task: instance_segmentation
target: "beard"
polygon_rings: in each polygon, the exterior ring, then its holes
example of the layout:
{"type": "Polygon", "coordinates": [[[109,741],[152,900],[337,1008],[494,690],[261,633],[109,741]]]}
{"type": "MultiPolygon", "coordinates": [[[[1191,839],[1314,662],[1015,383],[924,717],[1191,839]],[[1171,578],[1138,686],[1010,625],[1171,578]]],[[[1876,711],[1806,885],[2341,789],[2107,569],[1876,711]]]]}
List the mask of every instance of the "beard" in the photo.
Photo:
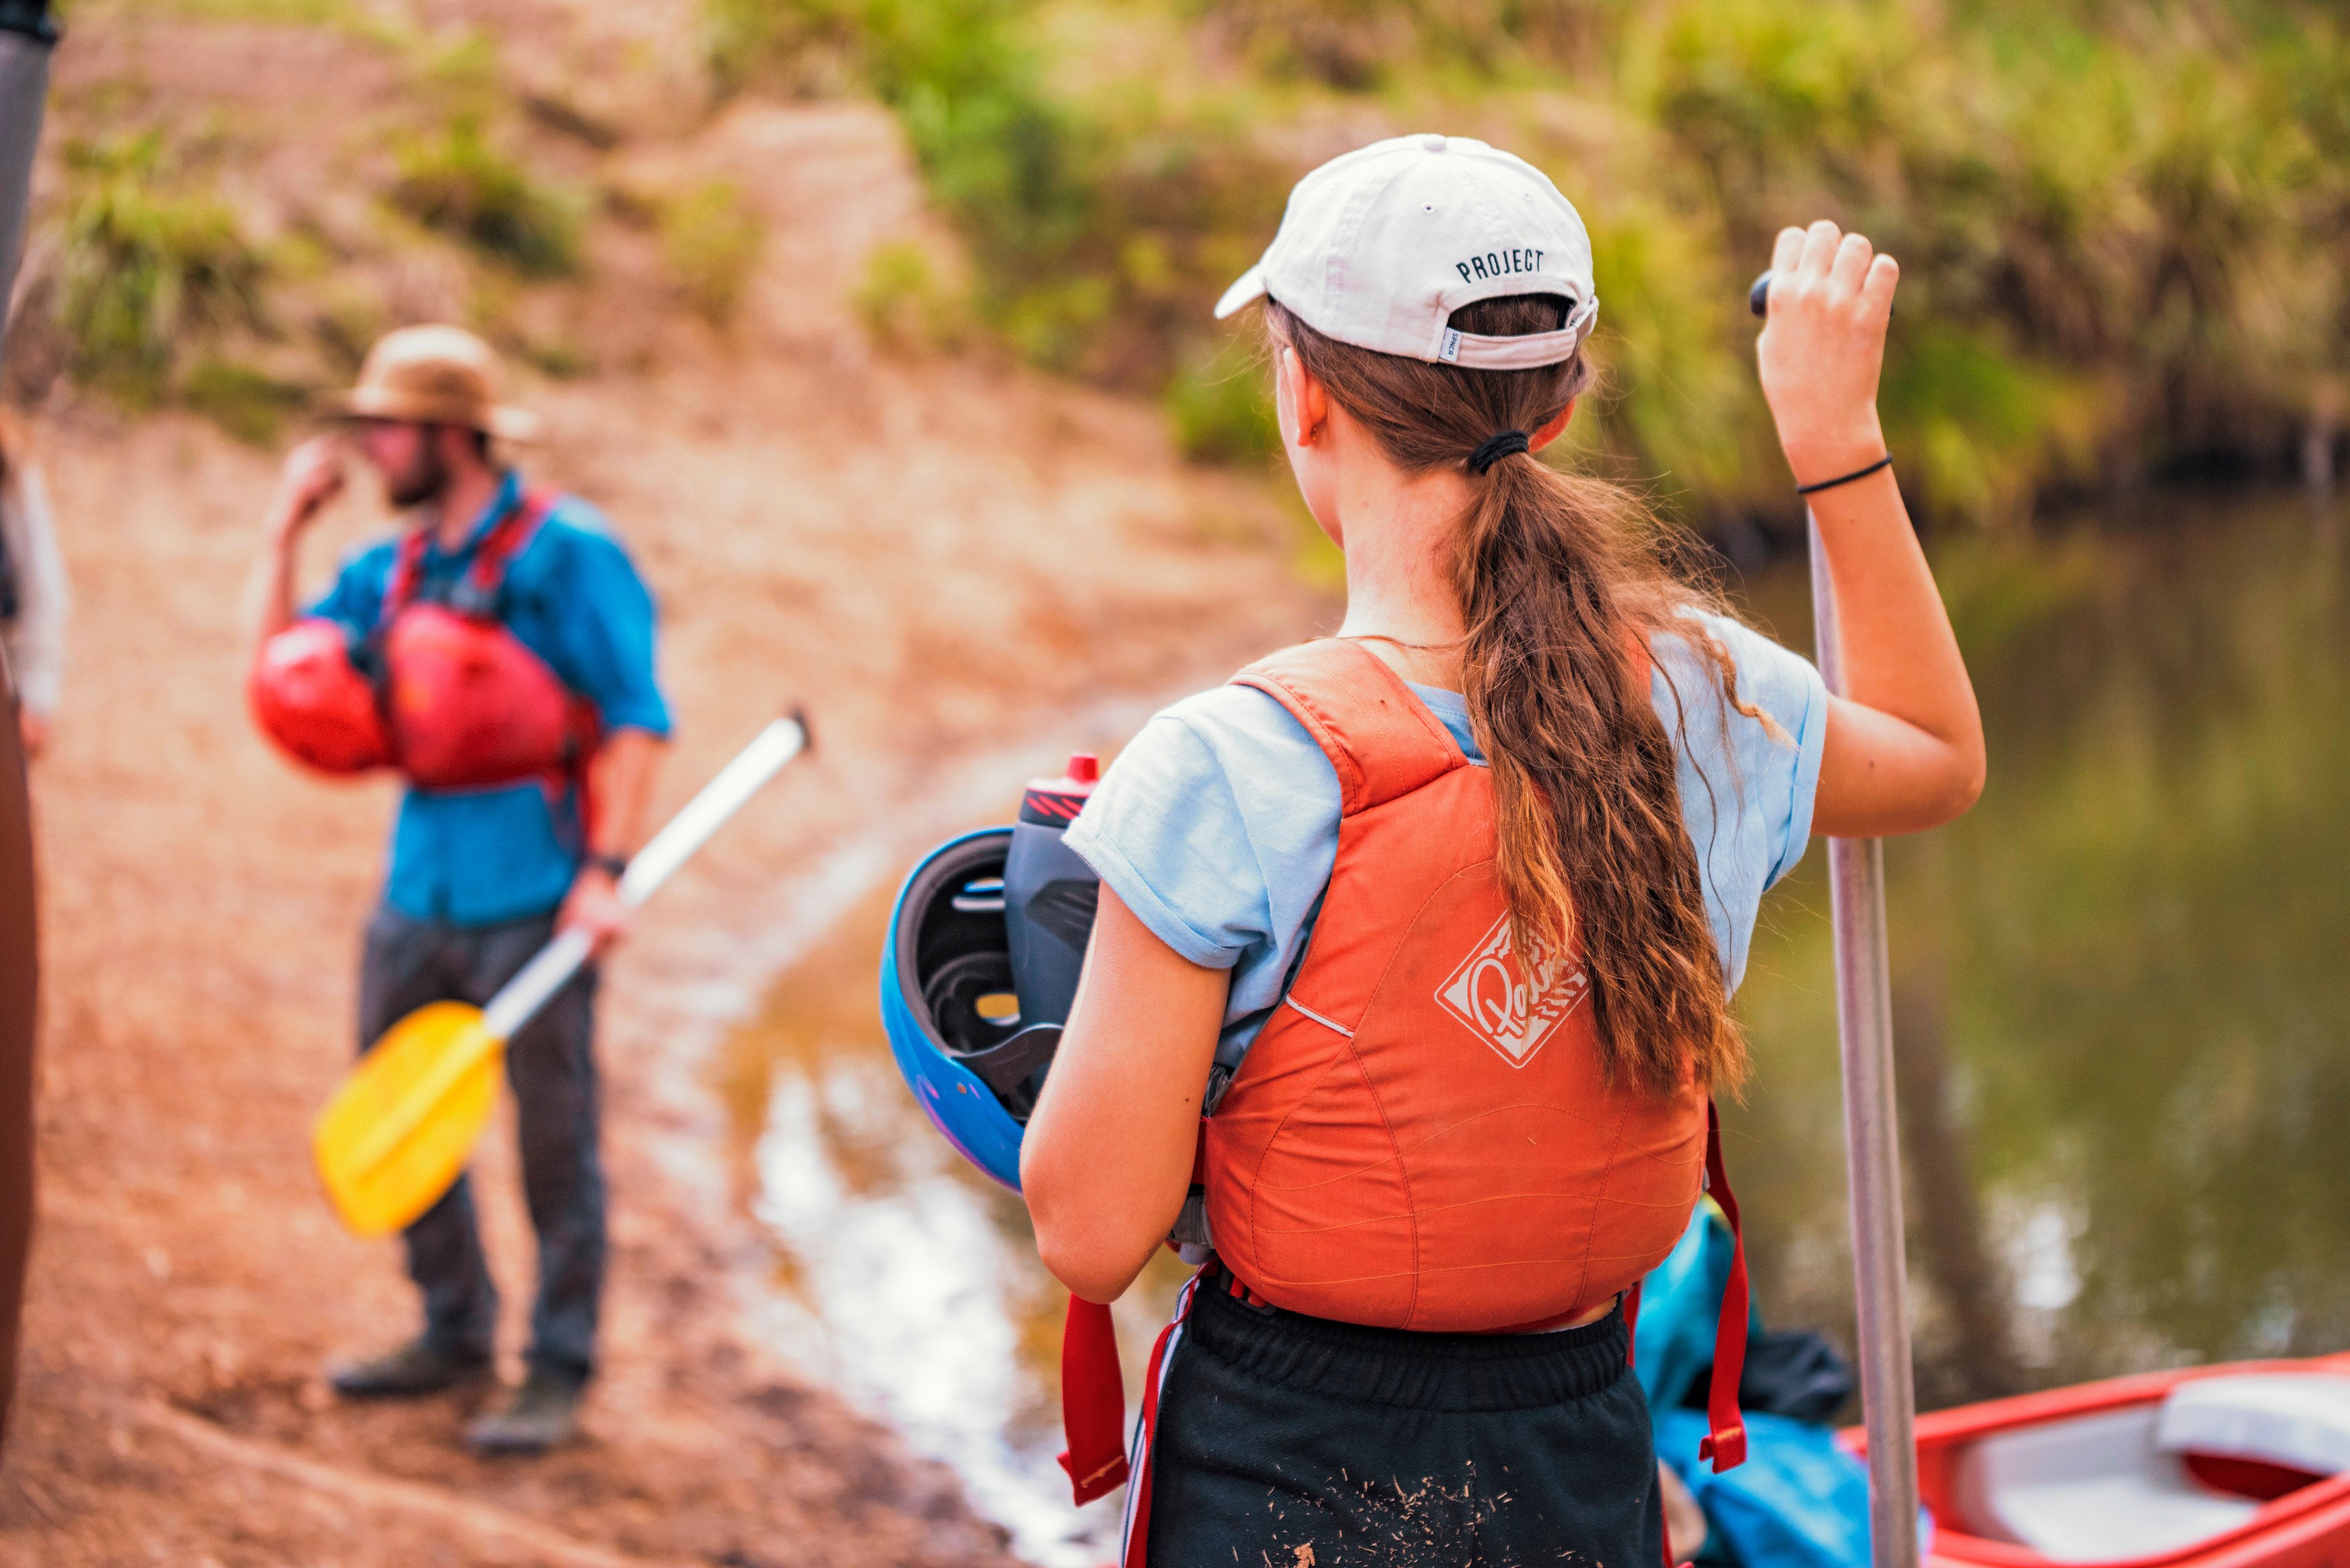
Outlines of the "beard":
{"type": "Polygon", "coordinates": [[[437,430],[427,427],[427,438],[421,445],[416,460],[402,472],[386,477],[386,497],[394,508],[403,510],[417,507],[439,499],[446,490],[450,477],[437,443],[437,430]]]}

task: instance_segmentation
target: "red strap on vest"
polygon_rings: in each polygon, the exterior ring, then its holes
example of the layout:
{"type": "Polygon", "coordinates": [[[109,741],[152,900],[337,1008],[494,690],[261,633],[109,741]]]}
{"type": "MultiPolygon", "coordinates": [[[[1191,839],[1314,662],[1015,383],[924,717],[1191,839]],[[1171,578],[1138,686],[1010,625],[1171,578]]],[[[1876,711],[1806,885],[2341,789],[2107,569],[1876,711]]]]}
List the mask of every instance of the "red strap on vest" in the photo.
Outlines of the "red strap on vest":
{"type": "Polygon", "coordinates": [[[524,490],[515,507],[477,548],[471,572],[475,587],[486,594],[494,592],[500,586],[507,566],[536,535],[560,498],[559,493],[548,488],[534,487],[524,490]]]}
{"type": "MultiPolygon", "coordinates": [[[[494,594],[508,566],[543,524],[561,496],[555,490],[534,487],[522,491],[516,504],[499,520],[476,547],[468,573],[475,588],[485,596],[494,594]]],[[[421,579],[422,559],[432,531],[417,526],[402,536],[385,593],[379,621],[385,626],[412,600],[421,579]]]]}
{"type": "MultiPolygon", "coordinates": [[[[1065,1436],[1068,1448],[1057,1459],[1071,1480],[1075,1503],[1081,1506],[1102,1496],[1128,1480],[1131,1466],[1124,1447],[1125,1407],[1122,1374],[1109,1307],[1071,1294],[1066,1316],[1062,1354],[1062,1401],[1065,1436]]],[[[1144,1399],[1145,1449],[1144,1501],[1148,1485],[1148,1432],[1156,1410],[1159,1365],[1173,1326],[1171,1323],[1154,1348],[1144,1399]]],[[[1195,1187],[1205,1179],[1205,1118],[1201,1118],[1191,1180],[1195,1187]]],[[[1190,1298],[1188,1290],[1183,1298],[1185,1311],[1190,1298]]]]}
{"type": "Polygon", "coordinates": [[[1717,1474],[1745,1461],[1746,1435],[1737,1400],[1746,1348],[1750,1291],[1738,1206],[1727,1178],[1721,1151],[1718,1107],[1709,1101],[1706,1158],[1708,1189],[1728,1219],[1733,1237],[1733,1255],[1718,1322],[1714,1360],[1708,1402],[1709,1435],[1700,1444],[1700,1459],[1711,1460],[1717,1474]]]}
{"type": "Polygon", "coordinates": [[[380,612],[379,622],[386,627],[411,601],[421,572],[421,558],[428,541],[426,530],[421,526],[412,529],[400,539],[393,569],[390,576],[380,612]]]}
{"type": "MultiPolygon", "coordinates": [[[[1067,1310],[1062,1351],[1062,1407],[1068,1449],[1057,1460],[1071,1479],[1075,1503],[1081,1506],[1108,1493],[1127,1480],[1129,1467],[1123,1445],[1125,1408],[1122,1376],[1109,1307],[1071,1294],[1067,1310]]],[[[1146,1396],[1147,1405],[1155,1404],[1155,1386],[1146,1396]]]]}

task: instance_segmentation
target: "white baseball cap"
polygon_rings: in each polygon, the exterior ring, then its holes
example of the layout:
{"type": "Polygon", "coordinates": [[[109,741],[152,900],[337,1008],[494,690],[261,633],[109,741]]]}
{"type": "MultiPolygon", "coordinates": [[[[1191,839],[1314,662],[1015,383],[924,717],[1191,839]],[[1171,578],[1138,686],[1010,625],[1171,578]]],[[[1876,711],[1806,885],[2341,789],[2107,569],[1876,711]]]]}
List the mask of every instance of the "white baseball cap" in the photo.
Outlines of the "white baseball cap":
{"type": "Polygon", "coordinates": [[[1338,157],[1310,172],[1294,189],[1276,235],[1262,259],[1226,291],[1214,310],[1221,320],[1268,294],[1320,334],[1357,347],[1424,361],[1496,369],[1532,368],[1568,360],[1590,331],[1598,311],[1589,239],[1579,215],[1546,175],[1523,160],[1473,139],[1426,134],[1385,140],[1338,157]],[[1460,333],[1447,325],[1453,312],[1486,297],[1555,294],[1575,302],[1568,322],[1555,331],[1507,337],[1460,333]]]}

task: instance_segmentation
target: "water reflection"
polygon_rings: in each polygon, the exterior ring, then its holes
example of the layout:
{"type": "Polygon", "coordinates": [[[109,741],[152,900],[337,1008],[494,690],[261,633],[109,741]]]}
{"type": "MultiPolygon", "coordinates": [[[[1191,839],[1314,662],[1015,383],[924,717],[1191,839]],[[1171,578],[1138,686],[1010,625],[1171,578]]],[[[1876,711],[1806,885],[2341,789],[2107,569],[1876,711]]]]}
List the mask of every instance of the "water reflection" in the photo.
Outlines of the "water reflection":
{"type": "MultiPolygon", "coordinates": [[[[2031,545],[1975,542],[1936,556],[1982,699],[1993,765],[1978,811],[1942,833],[1889,846],[1888,875],[1921,1404],[1932,1405],[2165,1364],[2342,1348],[2350,1339],[2350,1170],[2341,1142],[2350,1103],[2350,634],[2338,524],[2298,502],[2184,505],[2127,535],[2087,527],[2031,545]]],[[[1749,1106],[1733,1116],[1765,1309],[1849,1331],[1828,944],[1817,853],[1779,897],[1742,996],[1762,1070],[1749,1106]]],[[[1756,602],[1784,631],[1802,632],[1802,607],[1773,580],[1756,602]]]]}
{"type": "MultiPolygon", "coordinates": [[[[917,1112],[892,1064],[874,1009],[875,971],[888,917],[888,898],[876,897],[784,978],[764,1017],[733,1041],[728,1097],[747,1150],[753,1210],[777,1245],[772,1290],[759,1309],[766,1333],[803,1364],[901,1431],[917,1450],[953,1465],[984,1513],[1011,1528],[1023,1555],[1045,1564],[1097,1564],[1115,1553],[1116,1503],[1073,1511],[1059,1466],[1058,1361],[1066,1293],[1040,1267],[1024,1205],[958,1158],[917,1112]]],[[[1183,1272],[1169,1256],[1118,1309],[1129,1390],[1139,1389],[1143,1362],[1183,1272]]]]}
{"type": "MultiPolygon", "coordinates": [[[[2186,504],[2126,534],[2088,525],[2031,542],[1963,542],[1936,557],[1984,703],[1993,768],[1981,806],[1952,829],[1892,846],[1887,863],[1920,1401],[1928,1407],[2158,1365],[2350,1345],[2350,598],[2335,535],[2301,503],[2186,504]]],[[[776,1283],[764,1310],[777,1339],[966,1477],[976,1499],[1038,1562],[1098,1563],[1116,1522],[1108,1503],[1074,1513],[1053,1457],[1061,1292],[1038,1268],[1022,1206],[959,1164],[919,1117],[889,1064],[871,995],[886,905],[877,898],[779,983],[768,1016],[736,1042],[731,1086],[755,1210],[776,1241],[776,1283]]],[[[1769,902],[1741,1002],[1761,1068],[1748,1104],[1729,1113],[1731,1147],[1765,1314],[1849,1338],[1851,1311],[1829,940],[1818,851],[1769,902]]],[[[1179,1272],[1167,1258],[1120,1309],[1130,1388],[1179,1272]]],[[[1757,615],[1807,647],[1799,564],[1754,585],[1757,615]]]]}

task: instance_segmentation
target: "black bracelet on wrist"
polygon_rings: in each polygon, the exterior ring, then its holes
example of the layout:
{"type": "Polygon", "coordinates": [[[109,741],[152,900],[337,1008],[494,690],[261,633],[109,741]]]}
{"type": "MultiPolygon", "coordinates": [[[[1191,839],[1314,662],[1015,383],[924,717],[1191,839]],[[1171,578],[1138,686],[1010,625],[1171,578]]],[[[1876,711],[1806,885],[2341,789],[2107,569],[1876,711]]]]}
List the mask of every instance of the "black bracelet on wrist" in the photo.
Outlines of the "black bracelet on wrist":
{"type": "Polygon", "coordinates": [[[615,854],[590,852],[585,858],[584,864],[588,867],[603,871],[617,881],[625,872],[629,862],[627,857],[615,854]]]}
{"type": "Polygon", "coordinates": [[[1838,477],[1795,487],[1797,495],[1807,495],[1854,482],[1870,475],[1889,466],[1893,461],[1892,454],[1887,454],[1862,468],[1838,477]]]}

